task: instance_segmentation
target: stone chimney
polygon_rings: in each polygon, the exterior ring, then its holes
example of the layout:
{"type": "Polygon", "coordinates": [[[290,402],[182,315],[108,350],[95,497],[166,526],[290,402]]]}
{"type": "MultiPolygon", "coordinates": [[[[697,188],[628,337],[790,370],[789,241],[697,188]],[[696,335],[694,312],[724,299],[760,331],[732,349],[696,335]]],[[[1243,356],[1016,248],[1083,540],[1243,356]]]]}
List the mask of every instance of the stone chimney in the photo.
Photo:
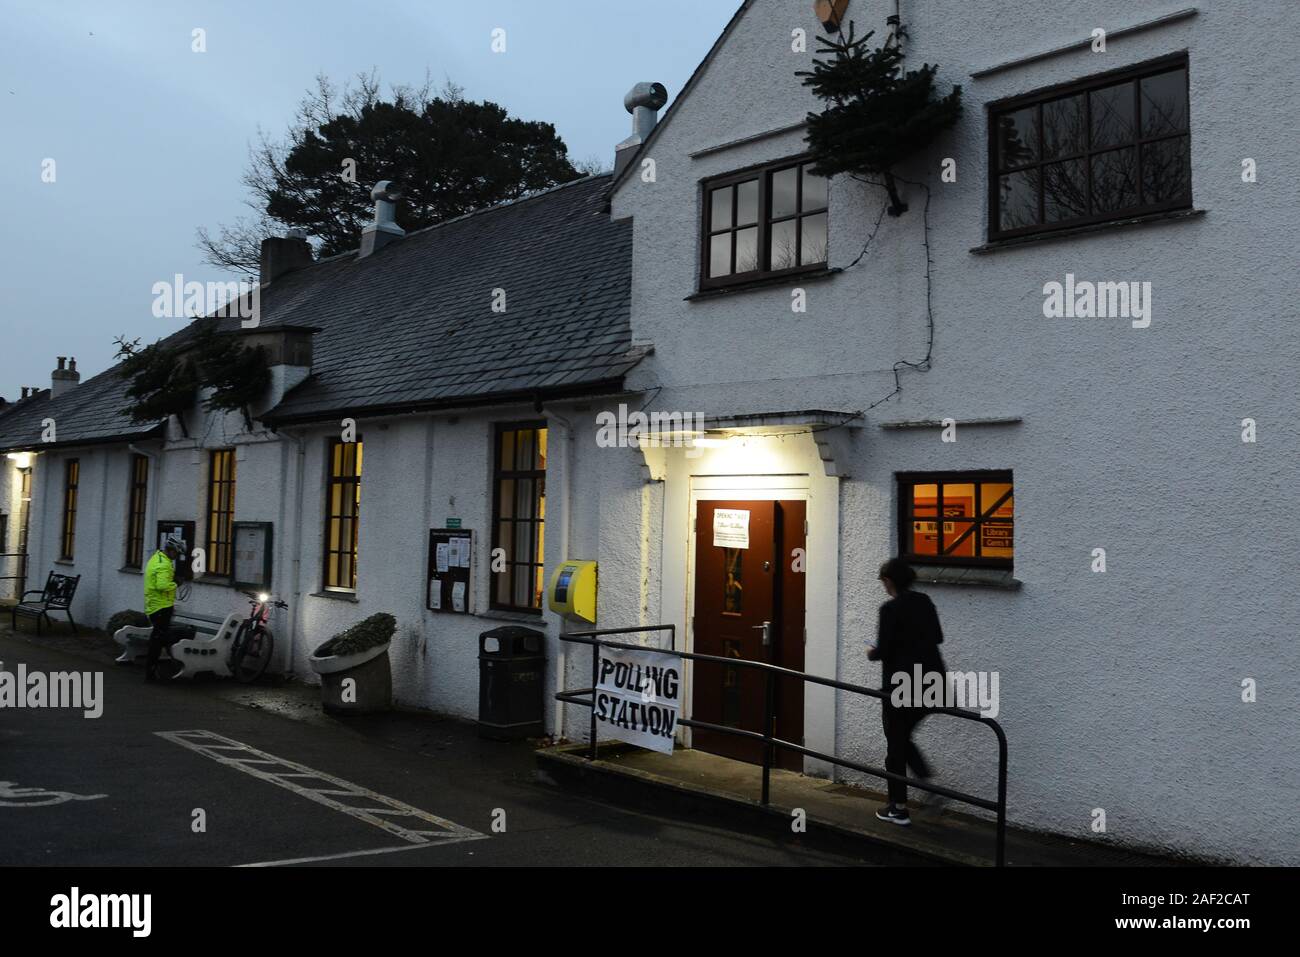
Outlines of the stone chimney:
{"type": "Polygon", "coordinates": [[[262,240],[260,255],[260,283],[264,285],[289,272],[310,265],[313,261],[312,247],[301,230],[291,228],[284,237],[268,237],[262,240]]]}
{"type": "Polygon", "coordinates": [[[395,222],[396,202],[401,199],[401,190],[390,181],[385,180],[377,183],[371,191],[371,198],[375,200],[375,220],[362,230],[358,259],[367,257],[391,242],[404,236],[404,230],[395,222]]]}
{"type": "Polygon", "coordinates": [[[51,399],[56,399],[76,386],[80,380],[80,375],[76,368],[76,358],[57,357],[57,368],[51,372],[51,399]]]}
{"type": "Polygon", "coordinates": [[[666,88],[661,83],[638,83],[626,94],[624,102],[625,108],[632,116],[632,135],[616,146],[614,174],[619,175],[628,164],[656,126],[659,110],[666,104],[668,96],[666,88]]]}

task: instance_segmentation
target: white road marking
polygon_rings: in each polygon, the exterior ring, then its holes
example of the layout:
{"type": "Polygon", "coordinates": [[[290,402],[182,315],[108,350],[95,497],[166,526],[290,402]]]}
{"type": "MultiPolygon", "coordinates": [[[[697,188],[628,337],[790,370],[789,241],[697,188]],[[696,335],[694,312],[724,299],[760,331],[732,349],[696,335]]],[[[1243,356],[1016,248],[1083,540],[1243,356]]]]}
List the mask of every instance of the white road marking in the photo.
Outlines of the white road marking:
{"type": "Polygon", "coordinates": [[[74,801],[85,801],[106,798],[107,794],[81,795],[69,792],[53,791],[35,787],[18,787],[15,782],[0,781],[0,806],[9,807],[30,807],[49,806],[74,801]],[[15,798],[18,800],[5,800],[10,798],[15,798]]]}
{"type": "MultiPolygon", "coordinates": [[[[415,846],[456,842],[484,838],[488,836],[339,778],[270,754],[209,731],[154,732],[158,736],[226,765],[375,826],[415,846]],[[371,807],[355,807],[336,799],[332,795],[365,799],[371,807]],[[297,782],[293,778],[312,778],[329,783],[329,787],[312,788],[297,782]],[[280,765],[290,771],[274,772],[258,765],[280,765]],[[402,824],[387,817],[406,818],[402,824]]],[[[374,853],[379,851],[364,851],[318,858],[301,858],[300,862],[374,853]]],[[[269,863],[295,863],[295,860],[269,863]]]]}
{"type": "Polygon", "coordinates": [[[284,866],[382,854],[410,851],[431,847],[443,847],[450,844],[487,839],[489,835],[480,834],[473,836],[441,839],[435,842],[425,842],[421,844],[412,844],[318,856],[236,865],[238,867],[267,867],[284,866]]]}

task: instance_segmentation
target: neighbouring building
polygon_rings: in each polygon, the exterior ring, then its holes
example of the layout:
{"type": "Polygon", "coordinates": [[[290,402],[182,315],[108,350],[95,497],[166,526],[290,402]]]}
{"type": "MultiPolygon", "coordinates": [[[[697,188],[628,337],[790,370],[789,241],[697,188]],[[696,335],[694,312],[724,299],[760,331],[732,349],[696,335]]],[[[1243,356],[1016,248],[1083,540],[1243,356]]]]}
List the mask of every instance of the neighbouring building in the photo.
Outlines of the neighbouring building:
{"type": "MultiPolygon", "coordinates": [[[[266,241],[258,328],[220,327],[264,346],[273,358],[273,387],[248,424],[236,413],[133,426],[115,371],[0,409],[0,449],[15,455],[1,488],[12,525],[22,476],[30,480],[29,586],[53,567],[85,576],[77,610],[94,623],[140,602],[139,558],[164,524],[190,523],[209,564],[189,602],[218,615],[239,607],[232,541],[245,525],[270,542],[269,588],[290,602],[281,670],[304,674],[306,653],[342,627],[381,610],[400,620],[392,667],[398,701],[467,717],[476,713],[478,633],[504,621],[529,623],[547,634],[548,690],[584,686],[590,657],[555,640],[571,625],[544,609],[543,584],[563,559],[599,561],[599,628],[675,624],[682,649],[773,662],[850,683],[879,685],[864,644],[875,632],[881,560],[899,553],[915,564],[944,621],[949,668],[998,675],[998,716],[1010,740],[1010,820],[1024,827],[1238,862],[1300,863],[1296,810],[1300,607],[1288,587],[1300,537],[1281,517],[1297,505],[1295,379],[1300,347],[1286,244],[1296,225],[1291,74],[1300,9],[1274,3],[1224,12],[1205,5],[1152,11],[1103,0],[1082,16],[1076,3],[901,4],[908,66],[937,63],[939,86],[962,85],[964,112],[956,127],[899,170],[909,210],[889,217],[882,189],[846,176],[823,180],[808,167],[804,118],[820,106],[795,73],[810,68],[820,27],[809,0],[747,0],[662,118],[663,88],[641,83],[626,98],[635,133],[617,149],[615,171],[404,236],[371,227],[355,252],[314,263],[300,239],[266,241]],[[464,612],[430,609],[431,529],[473,532],[464,612]],[[611,441],[606,424],[643,415],[656,441],[611,441]],[[57,440],[41,442],[43,420],[57,422],[57,440]]],[[[884,752],[877,702],[853,694],[781,685],[776,732],[811,749],[878,765],[884,752]]],[[[997,752],[987,729],[935,716],[918,733],[944,784],[992,796],[997,752]]],[[[764,690],[737,668],[687,669],[684,715],[753,730],[764,690]]],[[[820,3],[883,38],[897,3],[820,3]]],[[[546,729],[580,741],[588,733],[585,709],[552,703],[546,729]]],[[[731,738],[683,732],[680,744],[752,760],[731,738]]],[[[807,774],[875,784],[814,759],[782,759],[807,774]]]]}

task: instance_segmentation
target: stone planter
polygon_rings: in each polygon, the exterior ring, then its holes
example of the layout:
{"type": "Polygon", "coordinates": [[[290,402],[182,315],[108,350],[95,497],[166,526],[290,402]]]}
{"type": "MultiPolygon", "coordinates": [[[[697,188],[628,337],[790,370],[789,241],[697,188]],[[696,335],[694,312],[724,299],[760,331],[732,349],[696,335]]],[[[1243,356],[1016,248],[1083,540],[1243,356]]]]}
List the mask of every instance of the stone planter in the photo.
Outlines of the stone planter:
{"type": "Polygon", "coordinates": [[[321,677],[322,703],[326,712],[340,714],[366,713],[390,710],[392,696],[390,663],[388,653],[389,642],[383,645],[354,654],[318,657],[313,655],[308,658],[311,668],[321,677]],[[353,700],[345,700],[345,687],[348,680],[355,683],[347,697],[353,700]]]}

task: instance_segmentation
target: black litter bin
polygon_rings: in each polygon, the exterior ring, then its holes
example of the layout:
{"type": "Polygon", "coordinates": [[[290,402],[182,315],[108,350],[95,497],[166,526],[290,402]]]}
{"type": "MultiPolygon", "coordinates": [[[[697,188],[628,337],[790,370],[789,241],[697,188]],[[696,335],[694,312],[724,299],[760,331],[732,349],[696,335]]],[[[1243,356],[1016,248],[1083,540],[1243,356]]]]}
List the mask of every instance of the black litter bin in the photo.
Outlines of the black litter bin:
{"type": "Polygon", "coordinates": [[[480,634],[480,684],[479,731],[481,737],[503,740],[539,737],[543,734],[544,682],[545,658],[542,633],[522,626],[504,626],[480,634]]]}

